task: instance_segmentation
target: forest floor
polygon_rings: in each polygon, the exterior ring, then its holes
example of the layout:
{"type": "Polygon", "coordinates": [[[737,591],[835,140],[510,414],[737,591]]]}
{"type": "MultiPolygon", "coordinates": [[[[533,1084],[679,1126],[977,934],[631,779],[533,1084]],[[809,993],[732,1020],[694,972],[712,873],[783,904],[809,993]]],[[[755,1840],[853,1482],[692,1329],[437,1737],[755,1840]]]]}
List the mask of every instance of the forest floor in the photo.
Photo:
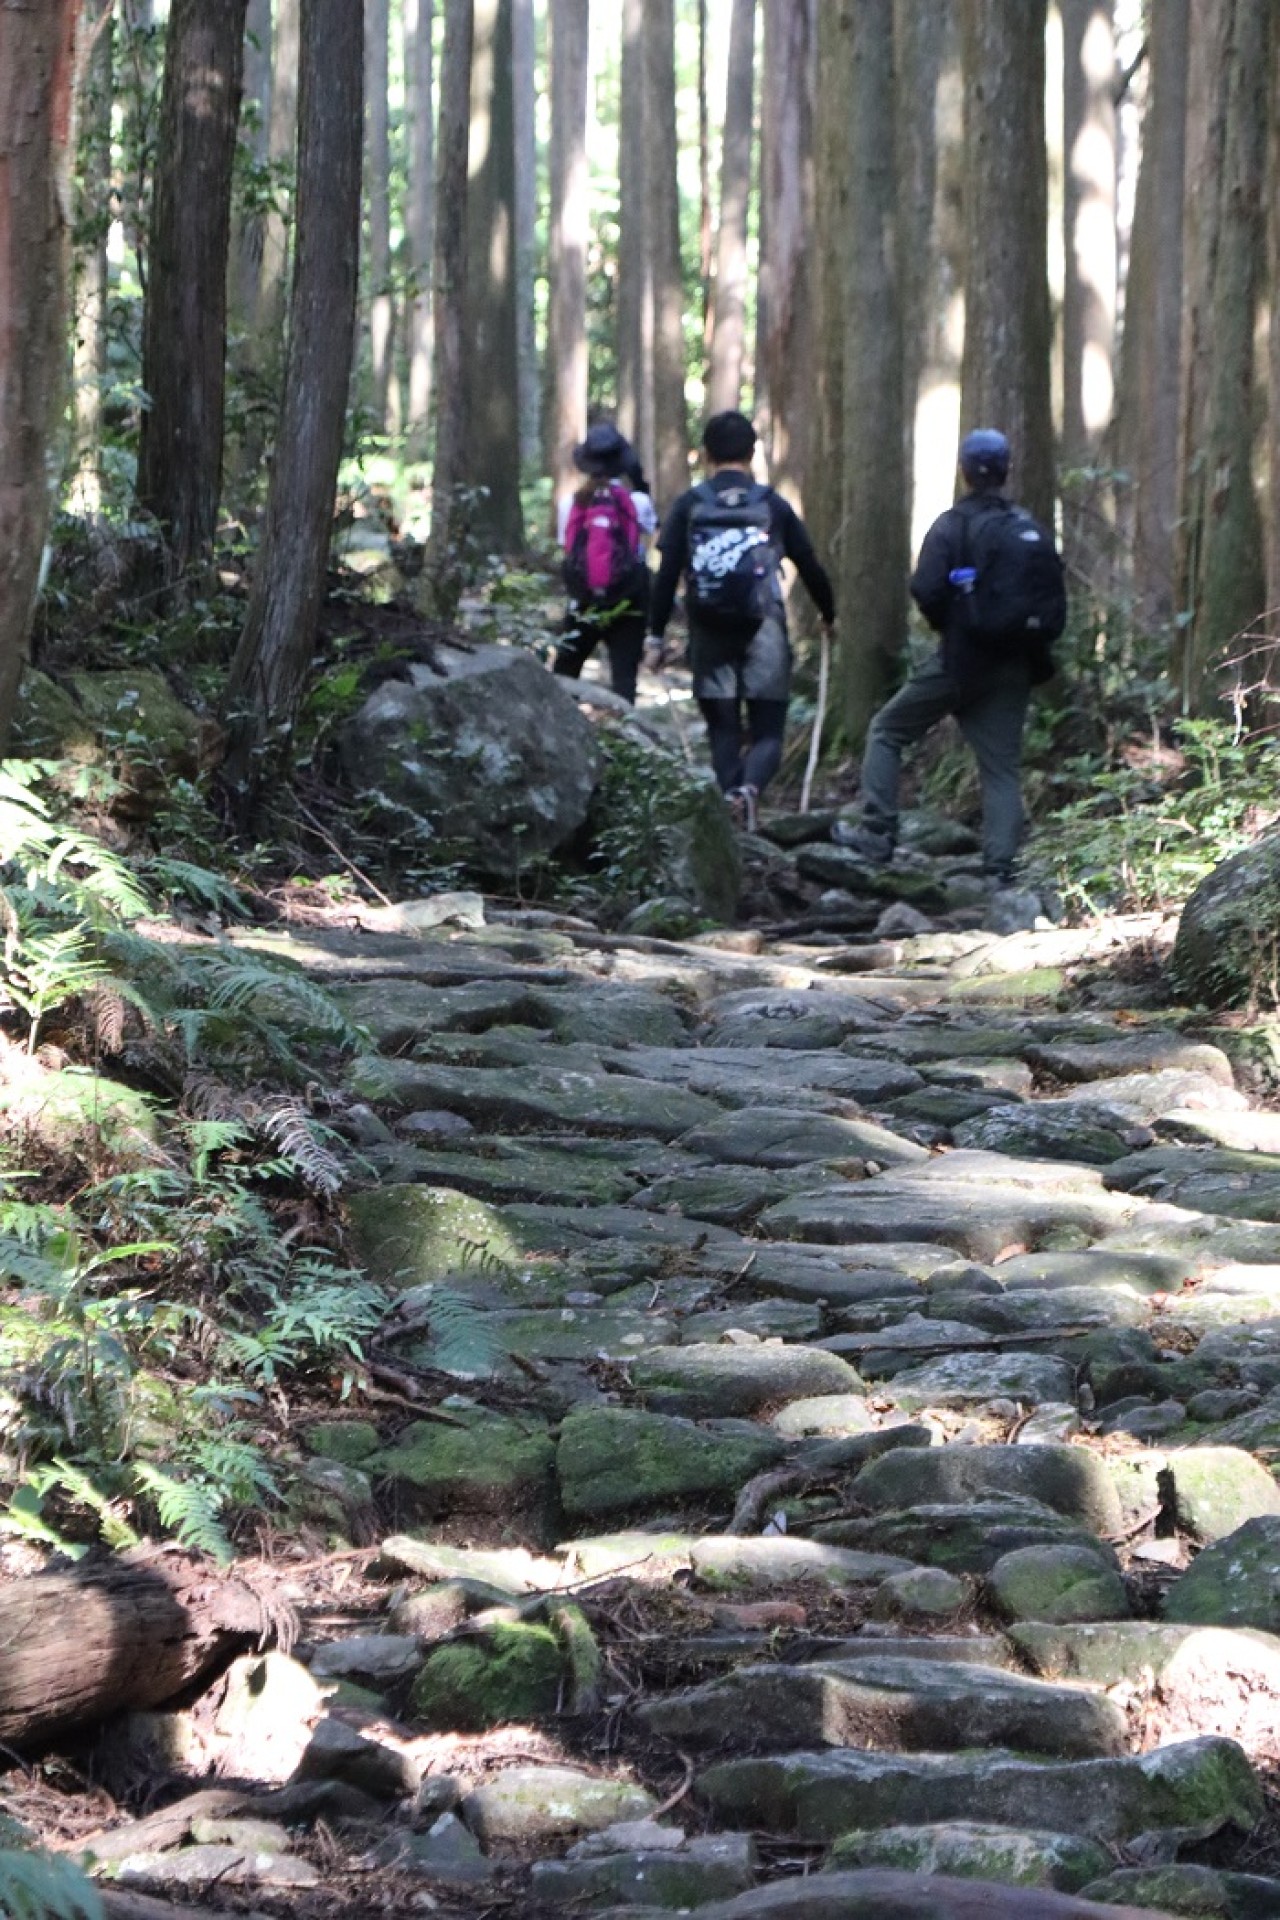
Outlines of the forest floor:
{"type": "MultiPolygon", "coordinates": [[[[1160,917],[1068,928],[874,933],[895,901],[927,913],[969,856],[908,853],[889,871],[860,869],[814,819],[769,821],[744,851],[755,878],[809,855],[861,906],[860,932],[765,922],[677,942],[603,932],[580,917],[486,901],[482,923],[418,933],[337,910],[229,932],[233,946],[300,966],[372,1040],[343,1076],[361,1138],[345,1201],[347,1254],[386,1304],[349,1378],[271,1397],[280,1450],[305,1461],[312,1511],[258,1532],[229,1574],[270,1595],[275,1651],[248,1650],[212,1687],[29,1753],[0,1786],[2,1809],[52,1850],[96,1858],[117,1920],[180,1914],[493,1916],[698,1910],[720,1916],[1066,1916],[1133,1907],[1232,1916],[1280,1914],[1280,1637],[1273,1576],[1280,1552],[1280,1224],[1280,1118],[1244,1088],[1230,1034],[1162,1004],[1160,917]]],[[[10,1543],[1,1595],[27,1587],[43,1553],[10,1543]]]]}

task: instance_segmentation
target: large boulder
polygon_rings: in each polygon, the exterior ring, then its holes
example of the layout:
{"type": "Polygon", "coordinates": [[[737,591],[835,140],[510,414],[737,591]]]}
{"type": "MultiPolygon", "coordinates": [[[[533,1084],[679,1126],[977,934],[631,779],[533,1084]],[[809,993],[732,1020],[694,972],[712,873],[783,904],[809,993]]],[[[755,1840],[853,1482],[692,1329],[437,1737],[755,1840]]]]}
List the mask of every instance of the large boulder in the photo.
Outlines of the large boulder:
{"type": "Polygon", "coordinates": [[[1196,1002],[1217,1007],[1244,1004],[1257,996],[1270,978],[1276,933],[1280,926],[1280,833],[1270,833],[1242,852],[1221,863],[1197,887],[1184,907],[1172,958],[1172,969],[1179,991],[1196,1002]]]}
{"type": "Polygon", "coordinates": [[[439,671],[413,664],[410,682],[386,681],[345,727],[340,745],[348,776],[363,789],[377,789],[430,820],[442,840],[456,844],[478,871],[509,881],[532,856],[555,851],[583,827],[600,768],[594,730],[578,709],[566,682],[548,673],[527,653],[494,645],[439,648],[439,671]]]}

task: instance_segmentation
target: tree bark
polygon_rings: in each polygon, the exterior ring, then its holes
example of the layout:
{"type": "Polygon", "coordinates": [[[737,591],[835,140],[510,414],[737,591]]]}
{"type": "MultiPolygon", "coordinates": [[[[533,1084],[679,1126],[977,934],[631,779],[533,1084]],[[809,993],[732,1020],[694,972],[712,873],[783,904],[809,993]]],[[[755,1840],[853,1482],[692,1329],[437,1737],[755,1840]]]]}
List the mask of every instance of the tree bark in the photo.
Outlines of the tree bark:
{"type": "Polygon", "coordinates": [[[709,32],[708,0],[698,0],[698,141],[699,163],[699,274],[701,293],[701,317],[704,343],[708,335],[711,323],[711,294],[713,263],[713,237],[708,73],[709,32]]]}
{"type": "Polygon", "coordinates": [[[227,700],[231,739],[225,772],[248,814],[271,771],[287,756],[290,733],[304,689],[325,582],[354,336],[360,229],[363,89],[363,8],[360,0],[302,0],[296,247],[283,397],[265,521],[246,621],[230,672],[227,700]]]}
{"type": "Polygon", "coordinates": [[[1258,674],[1255,657],[1262,642],[1254,631],[1263,611],[1266,591],[1261,519],[1253,476],[1255,417],[1255,339],[1263,281],[1263,249],[1267,232],[1262,203],[1266,179],[1266,114],[1272,31],[1269,11],[1248,0],[1236,0],[1228,48],[1226,121],[1211,325],[1213,347],[1205,415],[1204,451],[1199,492],[1200,541],[1194,614],[1183,659],[1181,690],[1184,709],[1197,714],[1217,712],[1225,689],[1238,703],[1255,690],[1258,674]]]}
{"type": "Polygon", "coordinates": [[[35,1750],[70,1730],[92,1725],[123,1709],[146,1710],[163,1704],[269,1636],[270,1624],[261,1599],[243,1581],[216,1573],[202,1562],[165,1555],[147,1559],[117,1559],[23,1580],[0,1590],[0,1742],[20,1750],[35,1750]]]}
{"type": "Polygon", "coordinates": [[[936,136],[935,181],[930,242],[924,261],[922,361],[917,388],[913,441],[912,546],[917,548],[931,522],[950,505],[954,496],[955,455],[959,435],[964,328],[965,248],[964,211],[964,95],[958,11],[947,0],[938,23],[939,66],[934,104],[936,136]]]}
{"type": "Polygon", "coordinates": [[[296,189],[295,168],[298,137],[299,41],[301,0],[273,0],[272,71],[267,153],[271,163],[287,180],[277,195],[278,204],[264,219],[260,293],[258,306],[259,344],[254,360],[260,371],[274,388],[282,361],[284,319],[288,293],[289,235],[293,225],[296,189]]]}
{"type": "Polygon", "coordinates": [[[680,241],[675,90],[674,0],[646,0],[644,11],[645,165],[653,291],[653,354],[654,480],[664,508],[686,488],[689,475],[683,327],[684,291],[680,241]]]}
{"type": "Polygon", "coordinates": [[[1135,604],[1139,622],[1148,629],[1166,627],[1173,617],[1178,505],[1179,389],[1182,351],[1183,253],[1189,17],[1189,0],[1167,0],[1150,15],[1147,94],[1143,123],[1142,152],[1136,195],[1122,346],[1122,461],[1133,475],[1133,536],[1135,604]]]}
{"type": "Polygon", "coordinates": [[[424,588],[435,593],[434,611],[451,618],[462,582],[457,563],[459,530],[457,492],[462,472],[462,453],[468,429],[468,394],[464,376],[466,310],[468,163],[474,13],[472,0],[445,0],[445,26],[441,63],[435,215],[435,244],[433,285],[434,369],[437,396],[435,449],[432,476],[432,519],[424,588]]]}
{"type": "Polygon", "coordinates": [[[1050,389],[1051,330],[1047,274],[1047,166],[1045,124],[1045,0],[963,0],[962,51],[965,92],[965,230],[966,248],[965,339],[962,382],[962,427],[997,427],[1009,437],[1013,453],[1013,490],[1040,519],[1052,523],[1055,487],[1050,389]],[[1011,177],[1012,155],[1018,155],[1016,192],[1011,177]]]}
{"type": "Polygon", "coordinates": [[[843,501],[844,528],[838,552],[836,598],[844,616],[839,654],[839,725],[854,750],[860,749],[869,722],[890,687],[905,633],[908,519],[903,410],[902,316],[898,278],[896,219],[894,15],[880,0],[848,0],[852,23],[848,85],[850,130],[849,223],[846,242],[843,501]]]}
{"type": "Polygon", "coordinates": [[[389,0],[365,0],[365,173],[367,220],[367,277],[371,407],[377,432],[391,431],[390,399],[393,373],[395,307],[392,280],[391,241],[391,167],[389,101],[389,0]]]}
{"type": "Polygon", "coordinates": [[[905,454],[905,485],[913,490],[917,411],[932,325],[937,323],[929,304],[938,250],[937,192],[938,180],[938,94],[948,42],[949,0],[895,0],[894,19],[897,119],[899,286],[903,333],[903,423],[905,454]]]}
{"type": "MultiPolygon", "coordinates": [[[[1271,275],[1271,296],[1267,358],[1266,454],[1267,458],[1267,517],[1265,527],[1267,579],[1267,627],[1276,635],[1280,604],[1280,33],[1273,28],[1270,104],[1268,216],[1267,254],[1271,275]]],[[[1274,707],[1280,686],[1280,646],[1272,645],[1263,662],[1270,704],[1274,707]]]]}
{"type": "Polygon", "coordinates": [[[114,19],[110,0],[91,0],[84,10],[82,39],[77,170],[73,370],[77,475],[74,500],[81,511],[96,514],[101,504],[101,467],[103,386],[107,371],[107,321],[109,270],[107,246],[111,217],[113,62],[114,19]]]}
{"type": "Polygon", "coordinates": [[[721,183],[707,396],[707,411],[712,414],[741,405],[748,275],[747,243],[754,114],[755,0],[734,0],[731,22],[721,169],[721,183]]]}
{"type": "Polygon", "coordinates": [[[542,386],[540,381],[536,319],[538,144],[536,118],[537,96],[537,28],[533,0],[513,0],[513,44],[514,134],[516,151],[515,190],[517,326],[521,465],[533,471],[542,459],[542,386]]]}
{"type": "Polygon", "coordinates": [[[853,25],[849,8],[817,2],[815,108],[815,231],[823,236],[822,245],[812,250],[814,337],[810,472],[824,483],[812,486],[806,499],[807,522],[818,549],[836,563],[843,519],[843,430],[845,262],[848,242],[848,202],[851,156],[848,102],[842,81],[850,72],[849,38],[853,25]]]}
{"type": "MultiPolygon", "coordinates": [[[[243,65],[243,96],[240,129],[241,144],[249,150],[256,167],[267,163],[271,93],[271,0],[248,0],[243,65]]],[[[229,322],[242,341],[251,335],[256,324],[262,262],[264,216],[256,210],[246,212],[233,209],[229,291],[229,322]]]]}
{"type": "Polygon", "coordinates": [[[760,259],[757,294],[756,425],[764,443],[771,483],[803,512],[805,507],[812,386],[813,334],[810,299],[813,216],[813,96],[816,0],[794,0],[784,8],[766,4],[763,15],[764,69],[770,83],[762,89],[760,259]]]}
{"type": "Polygon", "coordinates": [[[586,144],[589,39],[588,0],[551,0],[551,114],[548,331],[548,460],[553,480],[553,503],[576,484],[572,448],[585,430],[588,398],[588,353],[586,323],[586,276],[590,215],[586,144]]]}
{"type": "Polygon", "coordinates": [[[466,350],[462,373],[467,392],[468,431],[461,450],[460,478],[474,492],[469,517],[476,534],[493,551],[511,555],[523,549],[524,535],[520,494],[520,451],[515,264],[515,166],[512,37],[512,0],[475,0],[467,201],[466,350]]]}
{"type": "Polygon", "coordinates": [[[653,279],[649,236],[652,212],[647,189],[647,161],[644,0],[623,0],[623,29],[619,142],[619,193],[620,219],[617,308],[618,426],[639,452],[647,475],[654,474],[655,448],[653,400],[653,279]]]}
{"type": "Polygon", "coordinates": [[[434,236],[433,17],[433,0],[409,0],[405,18],[413,23],[408,38],[406,66],[410,149],[406,234],[409,274],[409,291],[406,314],[409,382],[408,451],[411,458],[422,460],[427,454],[432,386],[432,326],[431,278],[434,236]]]}
{"type": "Polygon", "coordinates": [[[79,0],[51,0],[41,7],[0,6],[0,754],[7,744],[36,593],[51,504],[47,460],[50,437],[63,390],[68,234],[62,189],[72,133],[72,92],[79,0]]]}
{"type": "Polygon", "coordinates": [[[232,175],[240,103],[247,0],[174,0],[168,31],[161,112],[159,156],[150,227],[150,272],[143,327],[143,382],[150,401],[142,416],[137,489],[140,502],[161,524],[178,575],[207,562],[213,547],[221,486],[226,347],[226,294],[232,175]]]}

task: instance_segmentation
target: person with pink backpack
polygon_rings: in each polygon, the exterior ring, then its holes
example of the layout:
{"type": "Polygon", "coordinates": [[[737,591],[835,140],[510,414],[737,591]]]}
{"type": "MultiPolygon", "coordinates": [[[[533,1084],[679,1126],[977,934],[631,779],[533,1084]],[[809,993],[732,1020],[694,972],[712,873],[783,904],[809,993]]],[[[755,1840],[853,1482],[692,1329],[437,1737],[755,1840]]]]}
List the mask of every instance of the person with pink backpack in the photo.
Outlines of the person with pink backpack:
{"type": "Polygon", "coordinates": [[[648,491],[624,477],[636,464],[632,448],[617,428],[608,423],[597,423],[574,452],[574,464],[585,476],[583,484],[571,498],[560,505],[560,536],[565,552],[563,575],[569,603],[554,663],[555,673],[576,679],[601,639],[608,650],[612,690],[633,705],[648,619],[650,577],[645,555],[647,541],[658,523],[648,491]]]}

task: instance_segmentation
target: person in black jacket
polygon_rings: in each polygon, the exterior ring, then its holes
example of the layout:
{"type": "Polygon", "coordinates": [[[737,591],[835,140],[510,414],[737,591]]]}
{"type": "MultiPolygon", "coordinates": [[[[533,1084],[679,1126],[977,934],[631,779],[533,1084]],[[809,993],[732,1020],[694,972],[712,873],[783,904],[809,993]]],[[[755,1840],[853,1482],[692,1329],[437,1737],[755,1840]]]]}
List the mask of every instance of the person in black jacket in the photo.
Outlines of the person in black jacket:
{"type": "MultiPolygon", "coordinates": [[[[651,596],[648,664],[661,665],[664,635],[682,573],[686,575],[689,647],[694,693],[707,726],[710,751],[717,780],[741,825],[755,829],[757,800],[781,763],[792,664],[779,567],[782,559],[792,560],[827,627],[835,620],[832,586],[802,522],[788,503],[770,488],[756,486],[749,471],[757,437],[752,423],[738,411],[726,411],[710,418],[701,437],[709,480],[683,494],[669,510],[659,541],[661,563],[651,596]],[[708,508],[723,522],[730,522],[738,505],[759,519],[757,552],[768,548],[771,561],[762,568],[763,616],[716,624],[696,610],[690,581],[691,539],[708,508]]],[[[725,526],[730,543],[735,529],[725,526]]]]}
{"type": "Polygon", "coordinates": [[[940,636],[939,652],[876,715],[869,729],[862,767],[860,824],[836,836],[873,864],[889,864],[897,839],[901,754],[951,713],[978,762],[982,795],[983,869],[996,885],[1012,884],[1016,855],[1026,827],[1020,782],[1022,738],[1032,685],[1051,676],[1053,668],[1047,642],[1004,657],[984,653],[965,627],[962,595],[972,589],[973,535],[983,515],[1009,508],[1003,489],[1011,459],[1008,440],[995,429],[978,429],[963,440],[958,457],[967,495],[935,521],[924,538],[910,590],[926,621],[940,636]]]}

